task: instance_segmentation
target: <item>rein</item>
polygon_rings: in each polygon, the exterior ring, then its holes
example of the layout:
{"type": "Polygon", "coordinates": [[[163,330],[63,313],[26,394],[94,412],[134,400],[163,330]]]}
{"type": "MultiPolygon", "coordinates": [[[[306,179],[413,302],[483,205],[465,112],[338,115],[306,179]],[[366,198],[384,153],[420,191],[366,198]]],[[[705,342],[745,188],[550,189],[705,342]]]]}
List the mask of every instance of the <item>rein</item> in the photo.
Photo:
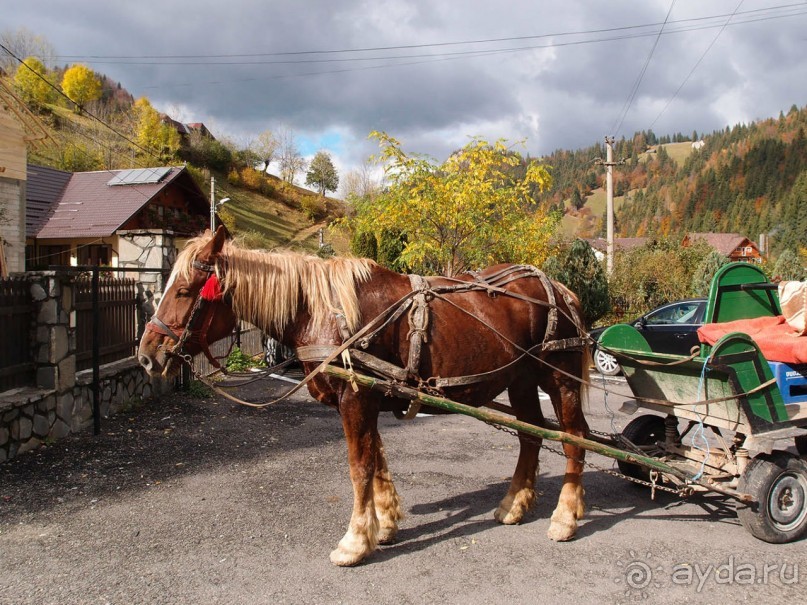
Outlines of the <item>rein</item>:
{"type": "Polygon", "coordinates": [[[217,358],[210,351],[207,336],[207,332],[213,319],[211,303],[222,299],[221,287],[216,272],[216,266],[195,260],[192,264],[193,268],[208,274],[208,278],[197,296],[184,329],[181,335],[177,335],[173,329],[154,314],[144,328],[170,338],[176,344],[166,353],[170,356],[177,357],[191,365],[191,356],[184,351],[185,342],[196,339],[209,362],[217,369],[221,371],[222,367],[217,358]],[[200,330],[195,329],[200,316],[202,324],[200,330]]]}
{"type": "MultiPolygon", "coordinates": [[[[311,345],[298,348],[298,359],[308,362],[321,361],[304,379],[280,396],[270,401],[259,403],[245,401],[228,393],[199,372],[195,367],[191,355],[183,351],[186,341],[196,341],[211,364],[218,370],[227,373],[209,350],[207,331],[213,319],[210,303],[222,299],[221,287],[216,274],[216,266],[194,260],[192,267],[208,274],[208,279],[196,299],[182,334],[177,335],[173,328],[154,315],[146,325],[146,329],[167,336],[176,344],[166,353],[187,363],[194,377],[217,393],[238,404],[254,408],[263,408],[281,402],[301,389],[341,355],[349,376],[355,376],[351,360],[351,355],[362,365],[389,379],[402,383],[413,376],[413,362],[411,358],[407,368],[402,368],[371,355],[349,347],[358,341],[361,348],[366,349],[377,335],[406,312],[423,315],[428,301],[438,298],[481,323],[522,353],[516,359],[502,367],[480,374],[458,377],[418,379],[421,388],[438,392],[444,387],[461,386],[491,379],[501,372],[506,371],[528,356],[590,388],[606,391],[608,389],[557,368],[537,354],[548,350],[579,349],[591,341],[589,336],[580,334],[584,331],[576,312],[571,316],[556,303],[553,294],[549,294],[551,302],[538,299],[507,290],[501,286],[524,277],[539,277],[547,290],[552,287],[543,273],[533,267],[517,266],[487,277],[487,282],[474,273],[474,281],[468,282],[452,278],[444,278],[457,283],[451,285],[433,286],[423,277],[412,280],[413,289],[393,303],[353,335],[348,334],[342,328],[343,340],[342,345],[311,345]],[[491,325],[449,299],[446,294],[467,292],[486,290],[489,296],[503,295],[547,308],[562,315],[578,328],[579,337],[556,340],[547,339],[557,323],[549,318],[544,342],[526,349],[508,339],[491,325]],[[201,315],[202,329],[195,329],[201,315]],[[420,302],[413,308],[414,301],[420,302]]],[[[413,320],[410,316],[410,340],[414,344],[416,335],[424,336],[428,319],[413,320]]],[[[705,404],[737,398],[735,395],[696,403],[705,404]]],[[[414,416],[419,405],[406,412],[405,419],[414,416]]],[[[750,392],[756,392],[769,386],[774,381],[768,381],[750,392]]],[[[667,364],[656,362],[652,365],[676,365],[682,361],[667,364]]],[[[358,389],[355,378],[350,381],[354,389],[358,389]]],[[[249,380],[232,386],[242,386],[254,380],[249,380]]],[[[564,300],[569,303],[566,293],[562,291],[564,300]]],[[[644,399],[650,403],[657,400],[644,399]]]]}

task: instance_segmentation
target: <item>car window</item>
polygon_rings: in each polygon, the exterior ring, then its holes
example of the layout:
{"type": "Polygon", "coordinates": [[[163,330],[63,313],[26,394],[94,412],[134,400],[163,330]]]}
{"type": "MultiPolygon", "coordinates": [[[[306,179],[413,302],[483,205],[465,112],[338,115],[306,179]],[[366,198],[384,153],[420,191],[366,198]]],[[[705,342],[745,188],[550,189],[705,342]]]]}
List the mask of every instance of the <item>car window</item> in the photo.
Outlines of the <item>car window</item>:
{"type": "Polygon", "coordinates": [[[697,301],[685,302],[670,305],[652,313],[646,317],[646,324],[651,325],[680,324],[688,324],[699,323],[699,315],[702,315],[701,303],[697,301]]]}

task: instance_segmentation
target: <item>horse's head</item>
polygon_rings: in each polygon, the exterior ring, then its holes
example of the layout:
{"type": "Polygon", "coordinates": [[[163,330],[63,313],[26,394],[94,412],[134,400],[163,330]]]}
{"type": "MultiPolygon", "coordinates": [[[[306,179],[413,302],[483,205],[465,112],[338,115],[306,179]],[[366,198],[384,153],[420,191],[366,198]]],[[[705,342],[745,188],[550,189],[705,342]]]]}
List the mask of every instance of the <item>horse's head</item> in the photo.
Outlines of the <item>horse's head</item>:
{"type": "Polygon", "coordinates": [[[180,256],[184,263],[176,262],[162,298],[141,339],[138,354],[139,361],[150,374],[170,377],[177,374],[184,359],[204,351],[210,359],[208,345],[229,335],[236,325],[236,318],[230,305],[223,299],[215,265],[225,242],[225,230],[221,228],[189,258],[180,256]]]}

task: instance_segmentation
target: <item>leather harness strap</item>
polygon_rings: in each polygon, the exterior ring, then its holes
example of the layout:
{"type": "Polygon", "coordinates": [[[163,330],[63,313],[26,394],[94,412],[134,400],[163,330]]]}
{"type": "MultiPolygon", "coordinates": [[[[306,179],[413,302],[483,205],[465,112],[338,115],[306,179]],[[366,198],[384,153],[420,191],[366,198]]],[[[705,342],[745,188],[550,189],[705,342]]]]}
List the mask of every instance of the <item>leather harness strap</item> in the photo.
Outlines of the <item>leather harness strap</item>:
{"type": "Polygon", "coordinates": [[[420,357],[423,343],[428,342],[429,316],[429,309],[427,295],[430,285],[424,277],[417,275],[408,275],[412,289],[416,293],[412,299],[412,307],[408,316],[409,332],[407,336],[410,344],[407,365],[407,373],[410,379],[420,382],[420,357]]]}
{"type": "MultiPolygon", "coordinates": [[[[508,372],[526,356],[534,356],[539,353],[551,351],[583,349],[589,340],[584,336],[561,339],[555,339],[560,312],[553,284],[545,274],[533,266],[525,265],[516,265],[507,267],[491,275],[482,277],[478,272],[472,272],[475,281],[446,286],[433,286],[428,279],[418,275],[409,275],[412,292],[376,329],[362,337],[357,344],[366,349],[381,332],[408,311],[409,331],[407,335],[410,344],[406,367],[402,368],[365,352],[353,348],[349,349],[350,356],[357,365],[385,378],[401,382],[417,383],[418,387],[436,390],[464,386],[491,380],[503,373],[508,372]],[[470,291],[487,291],[490,296],[507,295],[529,302],[538,303],[548,308],[547,325],[542,342],[526,350],[508,364],[490,371],[472,375],[449,377],[431,377],[425,380],[420,375],[420,363],[423,344],[428,342],[430,312],[429,303],[434,297],[444,298],[443,293],[470,291]],[[506,290],[501,286],[526,277],[534,277],[540,280],[546,292],[547,301],[541,301],[506,290]]],[[[305,362],[319,361],[337,355],[344,345],[309,345],[296,348],[298,359],[305,362]]],[[[561,295],[571,316],[563,312],[578,328],[582,327],[570,294],[565,288],[560,288],[561,295]]],[[[341,308],[335,303],[337,324],[344,343],[349,339],[350,334],[341,308]]],[[[419,402],[412,402],[403,417],[409,419],[416,415],[420,407],[419,402]]]]}

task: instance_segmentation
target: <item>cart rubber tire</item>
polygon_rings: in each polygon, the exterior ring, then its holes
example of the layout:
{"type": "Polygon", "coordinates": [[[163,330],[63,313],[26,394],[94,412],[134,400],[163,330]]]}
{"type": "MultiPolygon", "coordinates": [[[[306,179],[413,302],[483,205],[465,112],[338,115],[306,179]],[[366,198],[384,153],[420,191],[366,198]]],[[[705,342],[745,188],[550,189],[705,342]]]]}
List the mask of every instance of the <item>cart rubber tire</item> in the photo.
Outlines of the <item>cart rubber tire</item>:
{"type": "MultiPolygon", "coordinates": [[[[622,436],[637,446],[643,446],[650,445],[658,441],[665,441],[665,418],[654,415],[646,414],[635,418],[627,424],[622,432],[622,436]]],[[[650,478],[650,471],[642,466],[619,460],[617,462],[620,472],[628,476],[648,482],[650,478]]]]}
{"type": "Polygon", "coordinates": [[[794,438],[795,443],[795,447],[798,453],[802,456],[807,456],[807,435],[802,435],[794,438]]]}
{"type": "Polygon", "coordinates": [[[770,455],[759,455],[752,459],[739,479],[737,490],[749,494],[757,500],[757,504],[738,507],[738,517],[743,526],[755,537],[768,543],[787,543],[797,540],[807,534],[807,463],[802,459],[787,452],[777,451],[770,455]]]}
{"type": "Polygon", "coordinates": [[[621,368],[616,358],[598,347],[594,349],[593,360],[595,368],[600,374],[607,376],[613,376],[617,375],[621,372],[621,368]]]}

